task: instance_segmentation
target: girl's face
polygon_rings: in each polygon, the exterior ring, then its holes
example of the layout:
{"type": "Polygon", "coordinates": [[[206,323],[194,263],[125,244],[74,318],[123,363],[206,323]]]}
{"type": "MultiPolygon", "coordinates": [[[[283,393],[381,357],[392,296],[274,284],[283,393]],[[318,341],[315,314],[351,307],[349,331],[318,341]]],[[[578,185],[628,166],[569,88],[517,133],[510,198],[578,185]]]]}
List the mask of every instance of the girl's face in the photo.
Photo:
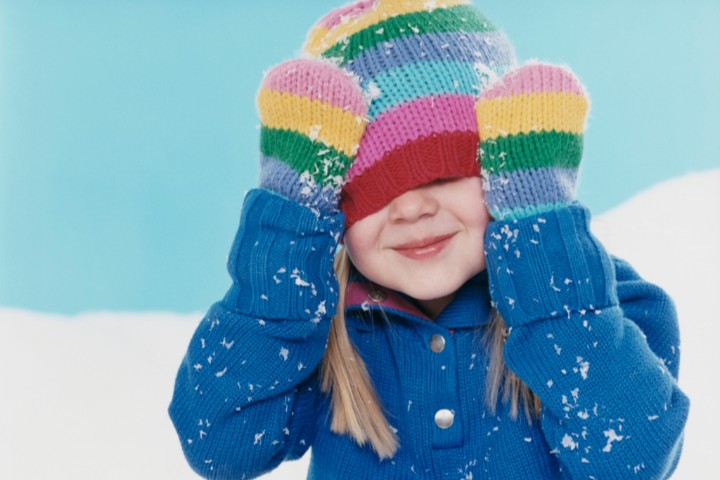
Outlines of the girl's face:
{"type": "Polygon", "coordinates": [[[395,198],[381,210],[353,224],[345,233],[344,241],[349,255],[355,267],[368,279],[387,288],[402,292],[417,300],[429,311],[437,313],[454,297],[454,293],[470,278],[486,268],[484,253],[484,235],[490,217],[485,205],[480,177],[464,177],[437,181],[409,191],[395,198]]]}

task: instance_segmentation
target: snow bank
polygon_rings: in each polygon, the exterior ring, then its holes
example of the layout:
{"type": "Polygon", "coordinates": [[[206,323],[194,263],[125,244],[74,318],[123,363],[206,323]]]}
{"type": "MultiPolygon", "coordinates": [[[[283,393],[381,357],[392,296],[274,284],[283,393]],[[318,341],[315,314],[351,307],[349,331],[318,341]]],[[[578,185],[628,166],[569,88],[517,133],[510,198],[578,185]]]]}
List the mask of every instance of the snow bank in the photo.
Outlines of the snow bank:
{"type": "Polygon", "coordinates": [[[720,478],[720,457],[716,452],[717,436],[720,431],[720,416],[716,408],[716,400],[720,391],[717,381],[720,362],[720,310],[714,300],[720,300],[720,168],[708,171],[689,174],[654,186],[597,218],[592,226],[594,232],[610,252],[631,262],[644,278],[663,287],[675,300],[679,315],[682,353],[679,384],[691,399],[691,410],[685,434],[684,451],[673,479],[720,478]]]}
{"type": "MultiPolygon", "coordinates": [[[[0,308],[0,367],[3,373],[0,394],[0,425],[0,477],[20,479],[118,479],[197,478],[186,464],[166,410],[171,397],[175,372],[201,314],[179,315],[164,313],[96,313],[71,317],[0,308]]],[[[684,176],[653,187],[594,220],[593,229],[611,253],[629,260],[644,277],[666,288],[675,298],[680,315],[683,350],[680,382],[693,401],[683,457],[675,479],[706,478],[720,476],[720,457],[712,451],[720,421],[712,403],[719,389],[714,381],[720,362],[717,340],[720,336],[720,314],[711,299],[720,295],[720,169],[684,176]]],[[[305,478],[309,455],[296,462],[287,462],[264,479],[305,478]]]]}

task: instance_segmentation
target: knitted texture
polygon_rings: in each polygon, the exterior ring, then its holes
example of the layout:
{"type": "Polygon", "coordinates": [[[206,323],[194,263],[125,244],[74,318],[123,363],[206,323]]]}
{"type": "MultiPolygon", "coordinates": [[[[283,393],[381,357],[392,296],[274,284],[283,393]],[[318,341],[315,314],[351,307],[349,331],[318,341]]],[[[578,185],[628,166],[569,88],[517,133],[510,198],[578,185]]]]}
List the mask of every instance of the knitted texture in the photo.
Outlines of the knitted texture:
{"type": "Polygon", "coordinates": [[[583,135],[589,103],[585,90],[577,78],[568,69],[544,64],[530,64],[509,72],[496,84],[491,86],[481,95],[476,107],[479,127],[482,171],[487,206],[492,216],[497,219],[512,219],[525,217],[568,205],[574,198],[583,146],[583,135]]]}
{"type": "Polygon", "coordinates": [[[677,316],[671,299],[661,289],[641,279],[628,263],[610,257],[589,231],[589,212],[577,204],[512,222],[490,221],[485,239],[489,268],[460,287],[451,303],[432,322],[402,294],[374,285],[350,283],[344,300],[348,334],[368,368],[388,421],[399,437],[400,447],[393,459],[381,461],[370,446],[333,432],[330,399],[319,387],[318,369],[324,354],[339,290],[331,272],[335,235],[343,217],[317,218],[308,209],[263,190],[252,190],[245,200],[241,224],[227,265],[234,282],[225,299],[215,304],[198,326],[178,371],[170,414],[189,464],[204,478],[250,480],[312,450],[308,479],[590,479],[668,479],[679,457],[689,401],[677,385],[680,357],[677,316]],[[499,307],[511,329],[503,350],[507,364],[539,397],[543,406],[541,417],[529,424],[523,416],[513,419],[506,403],[491,414],[483,402],[489,357],[480,339],[481,328],[491,313],[491,304],[499,307]],[[454,420],[450,428],[439,428],[434,417],[440,409],[451,410],[454,420]],[[441,351],[431,349],[433,335],[446,340],[441,351]]]}
{"type": "Polygon", "coordinates": [[[476,98],[487,84],[514,64],[514,52],[506,37],[481,13],[466,0],[365,0],[331,11],[310,31],[305,47],[307,54],[328,58],[357,76],[368,103],[368,126],[361,140],[357,157],[351,166],[342,192],[341,203],[348,227],[358,220],[381,209],[391,200],[404,192],[437,179],[480,175],[477,160],[478,137],[474,108],[476,98]]]}
{"type": "Polygon", "coordinates": [[[360,139],[365,129],[367,111],[360,88],[346,71],[325,61],[306,59],[299,59],[282,63],[268,72],[263,80],[257,100],[261,123],[261,166],[260,183],[262,187],[276,192],[286,197],[328,213],[334,213],[338,210],[339,193],[350,165],[355,157],[360,139]]]}

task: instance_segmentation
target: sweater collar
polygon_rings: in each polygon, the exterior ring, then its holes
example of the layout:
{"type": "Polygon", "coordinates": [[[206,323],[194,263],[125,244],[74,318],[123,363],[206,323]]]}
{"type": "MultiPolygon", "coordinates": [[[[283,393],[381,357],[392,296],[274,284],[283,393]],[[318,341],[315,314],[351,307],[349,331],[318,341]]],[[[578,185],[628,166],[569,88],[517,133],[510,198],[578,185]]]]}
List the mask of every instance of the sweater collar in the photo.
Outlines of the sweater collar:
{"type": "Polygon", "coordinates": [[[413,299],[402,293],[385,288],[371,282],[360,275],[348,284],[345,300],[345,308],[349,311],[361,310],[366,311],[379,311],[392,312],[412,321],[424,323],[429,322],[448,329],[479,327],[488,323],[491,311],[487,271],[483,270],[465,283],[458,291],[454,299],[433,322],[418,306],[413,299]]]}

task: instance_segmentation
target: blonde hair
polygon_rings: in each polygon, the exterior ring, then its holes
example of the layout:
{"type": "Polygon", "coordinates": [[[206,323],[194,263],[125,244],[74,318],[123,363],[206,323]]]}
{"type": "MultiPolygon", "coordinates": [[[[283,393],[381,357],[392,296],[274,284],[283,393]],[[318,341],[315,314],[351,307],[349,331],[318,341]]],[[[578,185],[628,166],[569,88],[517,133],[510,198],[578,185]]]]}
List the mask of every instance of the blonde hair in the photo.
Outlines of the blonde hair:
{"type": "MultiPolygon", "coordinates": [[[[395,428],[391,427],[383,411],[382,403],[373,385],[364,362],[350,340],[347,330],[344,312],[344,300],[349,277],[354,268],[344,247],[336,254],[334,266],[339,285],[339,300],[336,314],[332,320],[327,347],[320,367],[321,391],[331,394],[332,423],[330,428],[334,433],[349,435],[362,447],[367,441],[381,459],[392,458],[400,447],[395,428]]],[[[533,416],[539,416],[541,404],[537,396],[504,364],[503,351],[508,332],[504,320],[495,309],[487,326],[481,327],[483,344],[488,351],[489,359],[485,393],[486,408],[495,415],[498,400],[511,403],[510,418],[517,419],[519,403],[523,403],[527,420],[531,423],[533,416]]]]}
{"type": "Polygon", "coordinates": [[[520,404],[522,402],[527,421],[531,424],[533,417],[539,417],[541,406],[540,400],[521,379],[510,370],[505,363],[503,355],[505,342],[508,336],[509,332],[503,319],[497,310],[493,309],[489,323],[484,329],[483,338],[485,347],[489,358],[486,378],[485,399],[486,406],[492,414],[496,413],[498,401],[501,397],[503,403],[510,402],[510,418],[517,419],[520,404]]]}

